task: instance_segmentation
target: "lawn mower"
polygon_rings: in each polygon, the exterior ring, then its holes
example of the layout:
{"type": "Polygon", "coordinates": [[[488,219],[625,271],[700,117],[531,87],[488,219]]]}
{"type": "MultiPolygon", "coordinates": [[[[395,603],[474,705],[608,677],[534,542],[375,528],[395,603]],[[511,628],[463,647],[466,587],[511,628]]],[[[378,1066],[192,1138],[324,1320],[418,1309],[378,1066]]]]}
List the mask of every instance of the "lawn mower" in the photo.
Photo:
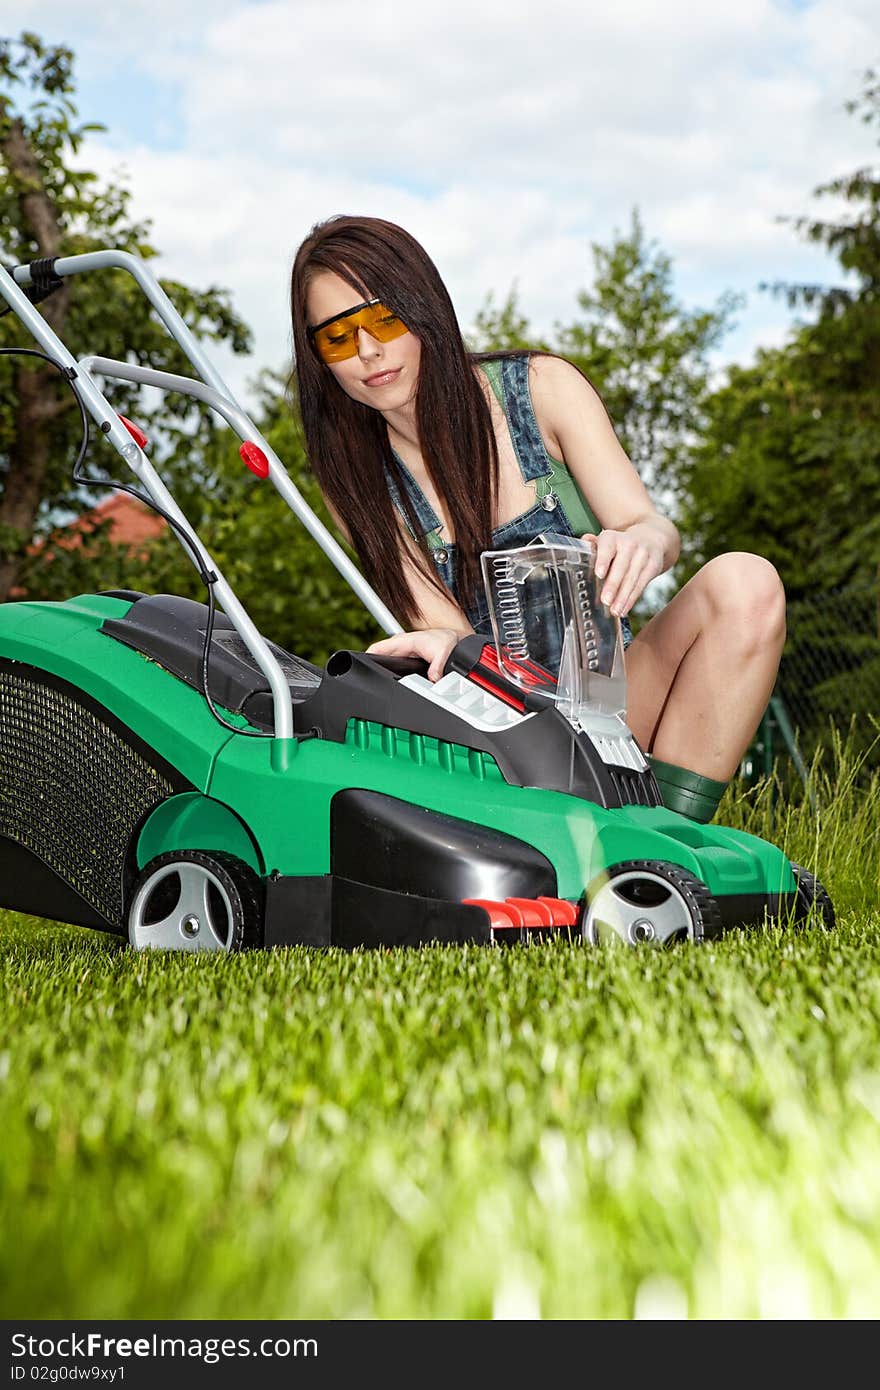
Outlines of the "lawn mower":
{"type": "Polygon", "coordinates": [[[85,435],[73,476],[81,479],[91,417],[141,485],[134,490],[166,518],[207,585],[207,602],[130,590],[84,594],[59,602],[10,602],[0,606],[0,906],[121,935],[135,947],[196,951],[289,946],[387,947],[433,943],[509,944],[563,933],[577,941],[660,945],[701,941],[768,920],[804,922],[814,905],[830,926],[834,911],[822,885],[770,843],[733,829],[696,823],[664,807],[651,767],[625,721],[626,694],[620,624],[597,599],[590,544],[547,535],[520,549],[481,557],[494,637],[471,635],[458,643],[439,682],[427,681],[425,663],[340,649],[320,668],[261,636],[150,462],[143,433],[115,411],[98,382],[107,377],[189,394],[210,406],[239,437],[242,462],[274,485],[388,634],[401,631],[393,616],[303,499],[277,456],[233,396],[143,261],[124,252],[108,250],[0,270],[0,292],[77,396],[85,435]],[[92,355],[75,360],[34,305],[66,276],[107,267],[129,271],[198,374],[190,379],[92,355]]]}

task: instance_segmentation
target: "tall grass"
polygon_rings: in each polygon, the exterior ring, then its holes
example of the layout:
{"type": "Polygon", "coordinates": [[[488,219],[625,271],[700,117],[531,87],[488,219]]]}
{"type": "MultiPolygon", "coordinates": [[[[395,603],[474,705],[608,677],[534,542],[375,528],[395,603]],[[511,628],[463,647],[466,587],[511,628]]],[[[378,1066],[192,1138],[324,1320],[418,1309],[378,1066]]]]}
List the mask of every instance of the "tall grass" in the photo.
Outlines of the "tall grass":
{"type": "Polygon", "coordinates": [[[770,785],[730,790],[719,819],[773,839],[826,882],[838,910],[837,930],[762,928],[701,947],[658,952],[555,944],[502,951],[459,948],[348,954],[299,949],[221,958],[134,954],[114,939],[5,914],[0,940],[3,998],[0,1064],[0,1316],[42,1318],[874,1317],[880,1309],[880,882],[880,784],[838,739],[813,767],[812,795],[785,800],[770,785]]]}
{"type": "Polygon", "coordinates": [[[862,730],[841,731],[835,724],[828,725],[827,742],[817,748],[808,771],[808,780],[805,786],[788,765],[784,777],[779,769],[749,789],[733,781],[719,809],[718,822],[750,831],[781,846],[791,859],[818,875],[829,890],[839,911],[880,904],[880,729],[866,748],[862,730]]]}

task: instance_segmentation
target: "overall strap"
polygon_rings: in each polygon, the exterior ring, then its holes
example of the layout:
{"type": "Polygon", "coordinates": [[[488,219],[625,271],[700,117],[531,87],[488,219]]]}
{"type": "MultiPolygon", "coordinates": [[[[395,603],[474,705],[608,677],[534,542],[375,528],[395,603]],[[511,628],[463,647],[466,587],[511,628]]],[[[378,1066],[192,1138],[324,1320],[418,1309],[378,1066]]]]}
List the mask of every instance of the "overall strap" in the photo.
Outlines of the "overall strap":
{"type": "Polygon", "coordinates": [[[537,501],[552,511],[552,495],[556,496],[563,507],[574,534],[598,534],[602,528],[565,464],[552,458],[546,449],[535,414],[529,386],[529,357],[511,357],[501,361],[483,364],[484,368],[499,366],[503,394],[501,403],[507,417],[513,443],[524,481],[535,481],[537,501]]]}
{"type": "MultiPolygon", "coordinates": [[[[477,363],[487,378],[507,420],[518,463],[524,480],[538,482],[539,498],[542,494],[542,481],[552,475],[553,463],[546,451],[532,408],[528,382],[528,357],[495,359],[477,363]]],[[[414,538],[419,541],[425,536],[439,546],[443,543],[432,534],[440,530],[442,523],[417,482],[398,453],[391,449],[400,470],[406,492],[418,518],[421,535],[414,538]]],[[[403,518],[408,531],[412,534],[412,529],[404,509],[397,483],[386,466],[385,478],[393,503],[403,518]]]]}
{"type": "Polygon", "coordinates": [[[440,529],[442,523],[417,482],[397,451],[392,449],[393,456],[400,470],[405,490],[418,519],[420,534],[414,534],[402,500],[397,482],[385,465],[385,478],[392,501],[402,518],[407,530],[417,542],[421,542],[423,537],[440,529]]]}
{"type": "Polygon", "coordinates": [[[544,476],[551,470],[551,462],[543,441],[532,406],[529,384],[529,356],[501,358],[500,371],[503,399],[501,403],[506,416],[512,441],[523,479],[528,482],[544,476]]]}

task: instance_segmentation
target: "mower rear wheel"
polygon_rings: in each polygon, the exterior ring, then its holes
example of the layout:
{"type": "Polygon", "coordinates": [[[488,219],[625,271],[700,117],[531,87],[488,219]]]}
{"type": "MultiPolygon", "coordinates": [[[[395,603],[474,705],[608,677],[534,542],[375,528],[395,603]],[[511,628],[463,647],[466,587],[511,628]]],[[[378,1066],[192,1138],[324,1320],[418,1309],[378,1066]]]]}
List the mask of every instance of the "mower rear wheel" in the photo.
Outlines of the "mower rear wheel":
{"type": "Polygon", "coordinates": [[[812,873],[792,861],[791,866],[797,886],[797,894],[794,912],[794,922],[796,926],[803,927],[807,925],[813,912],[825,930],[834,929],[836,920],[832,899],[822,884],[812,873]]]}
{"type": "Polygon", "coordinates": [[[173,851],[156,857],[143,869],[132,887],[127,915],[129,941],[137,950],[152,948],[193,952],[216,951],[236,951],[262,943],[262,908],[260,879],[248,866],[233,856],[217,851],[173,851]]]}
{"type": "Polygon", "coordinates": [[[673,863],[647,859],[617,863],[597,878],[588,890],[582,922],[582,938],[592,944],[612,940],[631,945],[667,946],[681,940],[698,942],[721,933],[721,917],[718,903],[703,883],[689,871],[673,863]]]}

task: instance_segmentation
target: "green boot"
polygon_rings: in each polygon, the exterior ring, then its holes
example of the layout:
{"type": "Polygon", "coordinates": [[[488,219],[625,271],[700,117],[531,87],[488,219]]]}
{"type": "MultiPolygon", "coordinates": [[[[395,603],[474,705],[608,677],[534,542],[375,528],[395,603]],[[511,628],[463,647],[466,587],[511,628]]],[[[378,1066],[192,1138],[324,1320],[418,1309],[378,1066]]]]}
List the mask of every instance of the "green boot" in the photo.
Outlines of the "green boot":
{"type": "Polygon", "coordinates": [[[660,760],[649,754],[648,759],[660,788],[664,806],[701,823],[709,822],[713,817],[728,782],[714,780],[683,768],[660,760]]]}

